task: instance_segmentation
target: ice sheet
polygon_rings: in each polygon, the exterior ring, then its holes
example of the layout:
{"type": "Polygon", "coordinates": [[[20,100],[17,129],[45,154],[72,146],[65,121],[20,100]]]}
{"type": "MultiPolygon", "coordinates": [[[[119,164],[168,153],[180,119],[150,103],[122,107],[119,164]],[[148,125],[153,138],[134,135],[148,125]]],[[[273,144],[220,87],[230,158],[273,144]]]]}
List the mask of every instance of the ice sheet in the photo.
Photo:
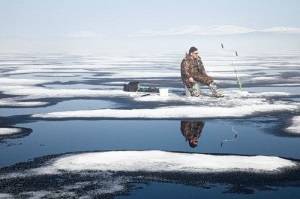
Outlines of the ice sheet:
{"type": "Polygon", "coordinates": [[[110,171],[114,171],[135,172],[139,171],[150,172],[182,172],[199,173],[222,172],[244,171],[249,172],[277,172],[284,168],[295,167],[297,164],[293,161],[277,157],[269,156],[249,156],[227,155],[219,155],[197,154],[181,153],[161,151],[117,151],[99,152],[85,153],[73,155],[68,155],[57,159],[48,166],[31,170],[40,174],[42,174],[63,171],[87,171],[91,170],[110,171]]]}
{"type": "Polygon", "coordinates": [[[299,109],[294,105],[280,105],[271,104],[267,105],[257,105],[238,107],[231,108],[229,107],[205,107],[189,106],[171,107],[167,107],[151,109],[132,109],[128,110],[124,109],[110,109],[73,111],[60,112],[56,112],[41,114],[35,114],[31,117],[36,118],[46,118],[50,119],[57,118],[55,119],[62,118],[150,118],[164,119],[171,118],[213,118],[242,117],[258,114],[265,113],[277,112],[282,111],[291,111],[299,109]]]}
{"type": "Polygon", "coordinates": [[[300,134],[300,116],[294,116],[291,121],[291,125],[287,128],[286,129],[287,132],[291,133],[300,134]]]}
{"type": "Polygon", "coordinates": [[[19,128],[8,128],[0,127],[0,136],[3,136],[16,134],[20,133],[23,131],[19,128]]]}
{"type": "MultiPolygon", "coordinates": [[[[18,101],[12,98],[8,98],[4,99],[0,99],[0,106],[5,106],[22,107],[28,107],[43,106],[48,104],[48,102],[31,101],[18,101]]],[[[0,114],[1,116],[1,111],[0,114]]]]}

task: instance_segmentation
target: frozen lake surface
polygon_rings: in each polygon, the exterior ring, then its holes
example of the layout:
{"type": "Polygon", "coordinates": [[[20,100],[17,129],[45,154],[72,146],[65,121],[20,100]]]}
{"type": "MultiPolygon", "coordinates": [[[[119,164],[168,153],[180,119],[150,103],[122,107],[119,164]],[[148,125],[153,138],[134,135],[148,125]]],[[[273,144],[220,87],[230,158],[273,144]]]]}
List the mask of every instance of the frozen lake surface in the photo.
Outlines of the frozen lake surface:
{"type": "Polygon", "coordinates": [[[250,55],[237,57],[222,53],[201,55],[209,75],[213,76],[226,97],[218,99],[211,97],[208,89],[203,85],[203,96],[196,98],[183,96],[184,91],[181,81],[179,67],[183,54],[169,54],[145,56],[125,56],[119,57],[87,55],[0,55],[0,198],[80,198],[197,198],[201,197],[224,198],[300,198],[300,172],[300,77],[300,52],[287,52],[283,54],[250,55]],[[130,81],[139,81],[142,86],[169,88],[169,96],[163,97],[155,93],[130,93],[122,91],[122,85],[130,81]],[[242,91],[238,88],[233,69],[232,63],[237,67],[243,86],[242,91]]]}

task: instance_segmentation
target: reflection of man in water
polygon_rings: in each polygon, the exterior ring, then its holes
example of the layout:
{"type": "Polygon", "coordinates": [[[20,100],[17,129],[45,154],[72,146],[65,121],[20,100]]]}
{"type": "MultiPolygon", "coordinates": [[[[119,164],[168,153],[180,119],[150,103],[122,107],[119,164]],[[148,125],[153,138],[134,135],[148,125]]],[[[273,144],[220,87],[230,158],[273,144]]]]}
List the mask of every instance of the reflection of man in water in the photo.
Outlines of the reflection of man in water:
{"type": "Polygon", "coordinates": [[[204,126],[204,122],[202,121],[181,121],[181,131],[183,135],[189,143],[190,147],[194,148],[195,147],[198,145],[198,140],[201,134],[202,130],[204,126]]]}

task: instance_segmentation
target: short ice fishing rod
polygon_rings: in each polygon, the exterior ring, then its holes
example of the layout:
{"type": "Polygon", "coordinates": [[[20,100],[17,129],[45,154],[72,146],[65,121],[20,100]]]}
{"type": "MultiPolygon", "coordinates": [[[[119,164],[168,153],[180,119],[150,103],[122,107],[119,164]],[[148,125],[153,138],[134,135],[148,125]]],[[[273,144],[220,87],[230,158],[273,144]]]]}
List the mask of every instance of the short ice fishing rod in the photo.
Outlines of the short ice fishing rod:
{"type": "MultiPolygon", "coordinates": [[[[242,90],[242,84],[238,75],[238,72],[235,65],[233,59],[232,62],[232,66],[233,66],[236,77],[237,82],[239,86],[240,90],[242,90]]],[[[235,50],[233,50],[234,55],[237,57],[238,57],[238,52],[235,50]]],[[[223,43],[221,43],[221,48],[225,50],[223,43]]]]}

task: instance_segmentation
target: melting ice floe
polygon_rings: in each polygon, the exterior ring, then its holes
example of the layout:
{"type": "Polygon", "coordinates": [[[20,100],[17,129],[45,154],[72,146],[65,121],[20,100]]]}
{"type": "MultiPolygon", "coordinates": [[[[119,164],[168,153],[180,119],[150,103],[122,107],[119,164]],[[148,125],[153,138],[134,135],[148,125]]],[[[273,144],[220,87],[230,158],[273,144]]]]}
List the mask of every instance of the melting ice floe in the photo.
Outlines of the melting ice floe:
{"type": "Polygon", "coordinates": [[[49,197],[47,196],[68,197],[91,196],[120,193],[125,192],[129,184],[154,180],[158,181],[163,180],[166,182],[175,180],[181,183],[190,183],[194,181],[198,184],[209,182],[214,183],[219,182],[233,184],[239,182],[244,183],[249,186],[260,182],[259,178],[263,177],[263,186],[267,183],[278,185],[278,183],[283,183],[282,178],[286,176],[287,182],[299,180],[298,167],[298,162],[274,156],[250,156],[228,155],[215,155],[191,153],[186,153],[159,151],[155,151],[117,151],[93,152],[63,155],[52,159],[36,160],[37,162],[30,162],[8,168],[0,169],[0,192],[10,194],[19,198],[31,196],[49,197]],[[289,177],[290,173],[294,174],[292,178],[289,177]],[[227,176],[232,176],[233,180],[227,176]],[[266,176],[270,177],[265,179],[266,176]]]}
{"type": "Polygon", "coordinates": [[[17,101],[16,99],[12,98],[6,98],[4,99],[0,99],[0,106],[6,106],[23,107],[28,107],[43,106],[48,104],[48,102],[31,101],[17,101]]]}
{"type": "Polygon", "coordinates": [[[3,73],[6,74],[10,74],[10,75],[15,74],[19,74],[36,73],[51,73],[55,72],[66,73],[86,73],[91,72],[91,71],[84,69],[64,69],[46,68],[30,68],[26,69],[19,69],[3,73]]]}
{"type": "Polygon", "coordinates": [[[32,129],[20,127],[0,127],[0,139],[6,139],[17,138],[29,135],[32,131],[32,129]]]}
{"type": "Polygon", "coordinates": [[[0,90],[5,94],[10,95],[18,95],[21,97],[15,98],[5,98],[0,100],[0,106],[38,106],[47,105],[47,102],[27,101],[23,100],[33,100],[49,98],[61,98],[84,97],[125,97],[130,98],[135,101],[152,102],[176,102],[193,105],[195,106],[168,106],[151,109],[120,109],[82,110],[74,111],[49,113],[33,115],[33,117],[50,118],[87,117],[110,118],[193,118],[216,117],[239,117],[276,111],[291,111],[299,109],[296,103],[288,103],[280,101],[270,102],[265,97],[284,96],[289,96],[289,93],[281,92],[273,92],[251,93],[244,91],[224,91],[226,98],[217,99],[205,96],[198,98],[194,98],[186,97],[170,93],[169,97],[162,97],[155,94],[142,97],[142,93],[131,93],[120,90],[71,89],[55,88],[44,88],[35,84],[46,83],[41,80],[35,80],[21,79],[14,84],[14,79],[5,78],[1,80],[5,83],[0,86],[0,90]]]}
{"type": "Polygon", "coordinates": [[[257,81],[264,80],[262,81],[275,80],[279,78],[275,77],[271,76],[273,77],[254,77],[250,80],[256,81],[259,80],[257,81]]]}
{"type": "MultiPolygon", "coordinates": [[[[59,98],[82,97],[110,97],[117,96],[115,97],[134,96],[140,96],[135,93],[124,92],[121,90],[106,90],[84,89],[75,89],[51,88],[47,88],[39,86],[33,84],[43,83],[43,81],[37,80],[38,81],[32,80],[33,81],[24,79],[19,82],[13,83],[14,79],[6,79],[10,84],[0,84],[0,91],[5,94],[10,95],[17,95],[22,96],[23,99],[31,99],[54,98],[59,98]]],[[[273,92],[253,93],[249,93],[245,91],[242,92],[233,90],[234,91],[229,91],[225,93],[234,97],[260,97],[283,96],[289,96],[289,93],[279,92],[273,92]]],[[[175,98],[173,97],[167,99],[173,100],[175,98]]],[[[104,86],[99,85],[99,89],[104,86]]]]}
{"type": "Polygon", "coordinates": [[[214,98],[210,96],[205,96],[205,95],[198,97],[187,97],[174,94],[170,93],[168,97],[162,97],[156,94],[154,94],[146,96],[138,95],[134,96],[134,100],[139,101],[155,101],[159,102],[164,101],[187,102],[193,103],[197,102],[200,103],[204,103],[217,102],[216,106],[217,105],[224,104],[229,106],[230,102],[232,102],[232,106],[236,105],[251,104],[256,104],[259,102],[264,102],[266,101],[265,97],[280,97],[289,96],[292,94],[285,92],[267,92],[251,93],[246,91],[232,90],[230,91],[226,90],[228,91],[223,91],[223,92],[225,96],[224,98],[214,98]]]}
{"type": "MultiPolygon", "coordinates": [[[[163,72],[153,71],[145,71],[145,69],[141,72],[135,72],[126,70],[122,70],[114,71],[113,74],[112,74],[108,76],[101,76],[101,78],[106,78],[110,79],[115,78],[145,78],[170,77],[180,77],[180,73],[178,71],[170,70],[171,71],[166,70],[162,73],[163,72]]],[[[220,78],[234,78],[236,77],[235,74],[224,72],[209,72],[209,75],[220,78]]],[[[244,73],[240,73],[239,76],[240,77],[249,77],[249,75],[244,73]]]]}
{"type": "Polygon", "coordinates": [[[0,127],[0,136],[12,135],[13,134],[18,134],[22,132],[22,129],[18,128],[17,128],[10,127],[12,128],[6,128],[0,127]]]}
{"type": "Polygon", "coordinates": [[[32,79],[25,79],[9,78],[5,78],[1,77],[0,80],[0,85],[29,85],[34,85],[46,83],[51,81],[44,80],[32,79]]]}
{"type": "Polygon", "coordinates": [[[0,199],[12,199],[13,197],[13,195],[4,193],[0,193],[0,199]]]}
{"type": "Polygon", "coordinates": [[[291,126],[290,126],[287,128],[286,129],[287,132],[291,133],[300,134],[300,116],[294,116],[291,121],[291,126]]]}
{"type": "Polygon", "coordinates": [[[289,111],[297,110],[299,106],[292,105],[268,104],[266,105],[251,105],[235,107],[208,107],[188,106],[170,107],[166,107],[150,109],[110,109],[90,110],[74,111],[56,112],[40,114],[35,114],[31,117],[38,118],[98,118],[211,118],[215,117],[219,118],[224,117],[241,117],[264,113],[272,112],[289,111]]]}
{"type": "Polygon", "coordinates": [[[0,179],[4,179],[14,177],[24,177],[32,175],[46,175],[57,174],[63,172],[98,171],[123,172],[176,172],[199,173],[213,173],[217,172],[221,173],[226,172],[251,172],[258,173],[279,172],[283,169],[293,168],[297,167],[297,163],[293,161],[273,156],[250,156],[228,155],[220,155],[198,154],[182,153],[161,151],[155,150],[157,151],[117,151],[95,152],[67,155],[46,162],[44,166],[27,170],[21,173],[13,173],[0,176],[0,179]]]}
{"type": "Polygon", "coordinates": [[[60,170],[70,171],[89,170],[114,171],[127,171],[131,172],[135,171],[156,172],[202,172],[217,172],[240,171],[262,172],[277,171],[282,168],[297,166],[292,161],[276,157],[258,156],[230,156],[198,154],[193,154],[157,151],[112,151],[110,152],[103,152],[87,153],[75,155],[72,155],[60,158],[54,161],[50,167],[60,170]]]}
{"type": "Polygon", "coordinates": [[[134,95],[136,93],[130,93],[119,90],[103,90],[81,89],[56,89],[40,87],[20,86],[14,86],[10,87],[3,88],[1,89],[5,92],[2,93],[13,95],[20,95],[25,96],[24,99],[32,99],[53,98],[61,98],[80,97],[107,97],[120,96],[118,97],[134,95]]]}
{"type": "MultiPolygon", "coordinates": [[[[273,92],[251,93],[244,91],[225,91],[225,98],[215,98],[207,96],[202,96],[198,98],[181,96],[176,94],[170,94],[166,97],[162,97],[157,94],[152,94],[148,96],[143,96],[138,93],[127,93],[119,90],[111,91],[106,91],[81,89],[59,89],[49,93],[48,96],[64,97],[77,95],[78,96],[85,95],[96,96],[100,95],[107,96],[123,96],[132,97],[133,100],[147,102],[164,102],[187,103],[191,105],[166,106],[154,108],[136,109],[132,106],[131,109],[109,109],[87,110],[53,112],[33,115],[32,117],[45,118],[201,118],[224,117],[241,117],[265,113],[285,111],[294,111],[299,109],[299,104],[295,102],[295,103],[280,101],[271,102],[264,97],[285,96],[289,96],[289,93],[281,92],[273,92]]],[[[46,95],[46,91],[41,91],[39,95],[46,95]]],[[[38,95],[39,91],[34,93],[38,95]]]]}

